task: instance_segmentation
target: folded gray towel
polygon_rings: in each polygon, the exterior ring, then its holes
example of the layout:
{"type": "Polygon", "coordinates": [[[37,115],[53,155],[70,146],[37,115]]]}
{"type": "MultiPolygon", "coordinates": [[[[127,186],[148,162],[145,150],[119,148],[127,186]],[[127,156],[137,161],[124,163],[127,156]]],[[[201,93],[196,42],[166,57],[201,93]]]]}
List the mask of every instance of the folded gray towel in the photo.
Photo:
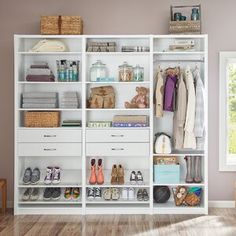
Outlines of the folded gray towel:
{"type": "Polygon", "coordinates": [[[28,104],[23,104],[22,107],[25,108],[56,108],[57,107],[55,103],[49,104],[51,103],[47,104],[39,104],[41,103],[35,104],[30,103],[28,104]]]}
{"type": "Polygon", "coordinates": [[[30,68],[29,70],[28,68],[27,74],[30,75],[51,75],[52,73],[50,69],[46,69],[36,68],[38,69],[34,68],[30,68]]]}
{"type": "Polygon", "coordinates": [[[55,92],[24,92],[23,94],[23,98],[57,98],[57,93],[55,92]]]}
{"type": "Polygon", "coordinates": [[[57,99],[55,98],[44,98],[46,99],[40,98],[24,98],[23,101],[24,104],[30,103],[35,104],[40,104],[38,103],[43,104],[56,103],[57,101],[57,99]]]}

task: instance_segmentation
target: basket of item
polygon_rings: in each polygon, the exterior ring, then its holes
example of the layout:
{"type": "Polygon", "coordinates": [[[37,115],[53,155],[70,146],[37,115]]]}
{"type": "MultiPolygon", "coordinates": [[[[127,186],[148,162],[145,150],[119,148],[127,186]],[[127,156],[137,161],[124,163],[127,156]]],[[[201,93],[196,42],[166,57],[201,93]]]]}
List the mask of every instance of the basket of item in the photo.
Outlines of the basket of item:
{"type": "Polygon", "coordinates": [[[171,19],[169,23],[169,33],[172,34],[200,34],[201,32],[201,5],[190,5],[186,6],[171,6],[170,9],[171,19]]]}
{"type": "Polygon", "coordinates": [[[41,16],[41,23],[40,21],[41,29],[41,34],[46,35],[79,35],[83,34],[83,22],[81,17],[79,16],[62,16],[58,15],[60,16],[41,16]]]}
{"type": "Polygon", "coordinates": [[[60,112],[42,111],[44,112],[34,111],[28,111],[24,113],[24,126],[27,127],[59,127],[60,125],[60,112]]]}

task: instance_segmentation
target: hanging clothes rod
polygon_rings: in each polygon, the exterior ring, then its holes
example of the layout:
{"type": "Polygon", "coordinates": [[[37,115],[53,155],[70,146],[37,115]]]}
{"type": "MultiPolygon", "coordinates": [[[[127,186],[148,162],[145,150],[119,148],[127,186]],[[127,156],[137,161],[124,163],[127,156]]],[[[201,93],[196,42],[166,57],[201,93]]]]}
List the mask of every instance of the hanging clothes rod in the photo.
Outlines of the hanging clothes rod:
{"type": "Polygon", "coordinates": [[[202,59],[158,59],[154,60],[154,63],[159,62],[203,62],[201,63],[205,62],[204,58],[202,59]]]}

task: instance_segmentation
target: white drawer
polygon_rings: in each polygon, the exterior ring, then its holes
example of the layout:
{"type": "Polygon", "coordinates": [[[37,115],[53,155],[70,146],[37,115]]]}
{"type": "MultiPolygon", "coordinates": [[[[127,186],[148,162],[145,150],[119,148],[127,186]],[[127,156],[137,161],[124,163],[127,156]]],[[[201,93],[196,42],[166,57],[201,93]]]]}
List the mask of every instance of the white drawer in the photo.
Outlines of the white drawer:
{"type": "Polygon", "coordinates": [[[82,146],[81,148],[81,143],[19,143],[18,146],[18,155],[21,156],[81,156],[81,152],[82,146]]]}
{"type": "Polygon", "coordinates": [[[18,134],[17,139],[18,137],[18,142],[82,142],[81,134],[82,134],[81,130],[72,130],[68,129],[64,130],[48,129],[34,129],[30,130],[18,130],[18,134]]]}
{"type": "Polygon", "coordinates": [[[98,130],[94,129],[92,130],[87,130],[86,133],[86,142],[133,142],[140,142],[144,143],[145,142],[149,142],[149,130],[128,130],[116,129],[98,130]]]}
{"type": "Polygon", "coordinates": [[[86,146],[86,155],[89,156],[149,156],[149,143],[87,143],[86,146]]]}

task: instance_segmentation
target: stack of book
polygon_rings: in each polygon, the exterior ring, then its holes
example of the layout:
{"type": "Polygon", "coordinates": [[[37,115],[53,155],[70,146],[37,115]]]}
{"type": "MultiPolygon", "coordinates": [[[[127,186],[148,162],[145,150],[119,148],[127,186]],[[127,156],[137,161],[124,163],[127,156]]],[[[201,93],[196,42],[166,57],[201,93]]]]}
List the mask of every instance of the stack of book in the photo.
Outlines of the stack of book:
{"type": "Polygon", "coordinates": [[[144,115],[115,115],[113,118],[112,126],[115,127],[148,127],[149,125],[149,120],[148,116],[144,115]]]}
{"type": "Polygon", "coordinates": [[[62,127],[81,127],[82,125],[81,120],[63,120],[62,125],[62,127]]]}

